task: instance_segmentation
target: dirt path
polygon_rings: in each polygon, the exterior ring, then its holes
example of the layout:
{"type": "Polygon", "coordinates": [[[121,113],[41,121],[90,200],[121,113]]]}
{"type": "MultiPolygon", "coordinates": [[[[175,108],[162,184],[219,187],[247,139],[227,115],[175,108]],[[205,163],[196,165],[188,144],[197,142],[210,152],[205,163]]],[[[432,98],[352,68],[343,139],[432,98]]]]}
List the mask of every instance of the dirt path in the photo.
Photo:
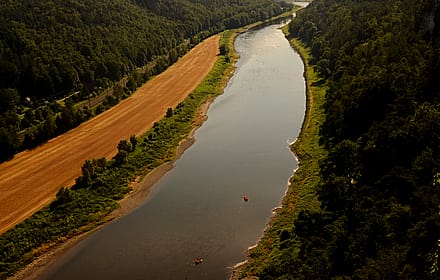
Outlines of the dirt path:
{"type": "Polygon", "coordinates": [[[212,68],[216,60],[219,46],[219,36],[217,35],[205,40],[163,73],[151,80],[139,89],[130,97],[115,107],[103,113],[74,129],[32,150],[26,151],[17,155],[10,161],[0,164],[0,234],[26,218],[53,200],[60,187],[73,185],[75,178],[80,175],[81,167],[85,160],[94,158],[103,157],[111,158],[117,151],[116,146],[121,139],[127,139],[133,134],[140,135],[152,127],[153,123],[161,119],[169,107],[174,107],[183,100],[199,84],[212,68]]]}

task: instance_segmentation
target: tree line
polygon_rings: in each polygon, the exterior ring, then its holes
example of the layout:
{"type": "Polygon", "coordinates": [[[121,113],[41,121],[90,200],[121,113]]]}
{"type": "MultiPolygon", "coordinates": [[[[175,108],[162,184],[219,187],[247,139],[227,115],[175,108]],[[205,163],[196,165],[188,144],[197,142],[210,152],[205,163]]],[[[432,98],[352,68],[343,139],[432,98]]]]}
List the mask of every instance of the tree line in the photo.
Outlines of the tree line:
{"type": "Polygon", "coordinates": [[[324,110],[326,119],[320,129],[320,144],[329,153],[319,164],[320,183],[315,188],[320,206],[318,210],[302,210],[293,223],[279,233],[274,256],[259,272],[260,279],[440,279],[440,81],[440,8],[437,1],[385,0],[356,1],[350,0],[314,0],[308,7],[300,11],[288,27],[291,36],[298,38],[309,48],[312,56],[310,63],[322,80],[314,84],[326,88],[324,110]]]}
{"type": "Polygon", "coordinates": [[[8,1],[0,2],[0,99],[4,105],[0,108],[0,161],[11,158],[17,151],[32,147],[73,127],[97,113],[114,104],[152,76],[163,71],[196,44],[208,36],[229,28],[234,28],[257,21],[267,19],[282,12],[283,7],[269,0],[221,0],[217,1],[163,0],[138,0],[134,1],[122,0],[89,1],[83,0],[8,1]],[[73,106],[78,102],[90,99],[113,87],[124,77],[127,77],[121,88],[114,90],[120,94],[110,96],[100,108],[88,108],[88,106],[73,106]],[[61,100],[70,95],[67,105],[61,100]],[[41,119],[39,110],[43,112],[41,119]]]}

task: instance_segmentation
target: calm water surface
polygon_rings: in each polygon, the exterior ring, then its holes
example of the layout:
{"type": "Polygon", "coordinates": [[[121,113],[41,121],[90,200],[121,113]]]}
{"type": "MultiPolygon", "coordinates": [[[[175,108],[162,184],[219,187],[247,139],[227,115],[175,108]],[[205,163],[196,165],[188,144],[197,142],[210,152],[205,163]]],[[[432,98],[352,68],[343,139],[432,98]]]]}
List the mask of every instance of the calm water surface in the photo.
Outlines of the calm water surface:
{"type": "Polygon", "coordinates": [[[226,279],[233,265],[244,260],[246,249],[258,241],[272,215],[272,208],[279,206],[287,187],[288,180],[297,164],[287,145],[298,136],[305,111],[305,88],[303,76],[303,65],[299,57],[291,48],[276,24],[262,29],[247,32],[237,37],[235,47],[240,56],[236,72],[226,88],[224,94],[216,99],[209,109],[208,119],[196,133],[196,141],[176,163],[174,168],[156,184],[150,198],[140,208],[129,215],[110,224],[86,239],[66,253],[41,279],[103,279],[226,279]],[[204,262],[196,267],[193,262],[195,257],[204,257],[204,262]],[[249,202],[243,202],[243,195],[249,195],[249,202]]]}

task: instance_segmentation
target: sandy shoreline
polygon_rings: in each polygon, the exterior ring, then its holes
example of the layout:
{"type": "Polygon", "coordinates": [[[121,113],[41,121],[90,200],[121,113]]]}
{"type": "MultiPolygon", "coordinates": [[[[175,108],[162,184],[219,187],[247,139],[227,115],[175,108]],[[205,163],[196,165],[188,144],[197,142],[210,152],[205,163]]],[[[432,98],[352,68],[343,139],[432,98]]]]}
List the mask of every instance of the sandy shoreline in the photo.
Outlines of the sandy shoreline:
{"type": "Polygon", "coordinates": [[[182,141],[176,149],[176,156],[173,161],[165,163],[151,171],[143,178],[131,183],[133,190],[119,201],[120,206],[107,216],[103,224],[87,232],[75,236],[63,242],[54,245],[28,265],[13,276],[6,279],[9,280],[36,280],[62,255],[70,249],[77,245],[81,241],[110,223],[130,213],[139,207],[148,200],[150,193],[156,182],[160,179],[169,171],[174,167],[174,164],[195,141],[194,136],[195,131],[200,127],[207,118],[207,114],[209,107],[215,98],[210,98],[201,105],[197,113],[197,115],[193,123],[193,128],[189,135],[182,141]]]}

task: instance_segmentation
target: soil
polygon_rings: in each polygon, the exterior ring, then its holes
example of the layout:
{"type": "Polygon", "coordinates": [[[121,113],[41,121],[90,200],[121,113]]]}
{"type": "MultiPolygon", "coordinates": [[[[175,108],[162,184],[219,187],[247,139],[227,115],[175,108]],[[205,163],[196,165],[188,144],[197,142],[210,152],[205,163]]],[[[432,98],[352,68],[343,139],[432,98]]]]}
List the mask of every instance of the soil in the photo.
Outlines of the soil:
{"type": "MultiPolygon", "coordinates": [[[[210,71],[216,61],[219,48],[219,34],[206,39],[164,72],[146,83],[131,96],[109,110],[82,124],[78,127],[34,149],[25,151],[16,155],[12,160],[0,164],[0,234],[28,217],[52,201],[62,186],[72,186],[75,180],[81,174],[81,167],[86,159],[105,157],[109,159],[116,154],[119,141],[123,139],[127,139],[132,135],[140,135],[144,133],[163,117],[169,107],[173,108],[190,94],[210,71]]],[[[162,167],[145,178],[152,181],[137,190],[140,200],[144,200],[150,188],[144,186],[152,185],[169,167],[162,167]]],[[[118,216],[130,210],[130,206],[125,207],[123,202],[118,216]]]]}

